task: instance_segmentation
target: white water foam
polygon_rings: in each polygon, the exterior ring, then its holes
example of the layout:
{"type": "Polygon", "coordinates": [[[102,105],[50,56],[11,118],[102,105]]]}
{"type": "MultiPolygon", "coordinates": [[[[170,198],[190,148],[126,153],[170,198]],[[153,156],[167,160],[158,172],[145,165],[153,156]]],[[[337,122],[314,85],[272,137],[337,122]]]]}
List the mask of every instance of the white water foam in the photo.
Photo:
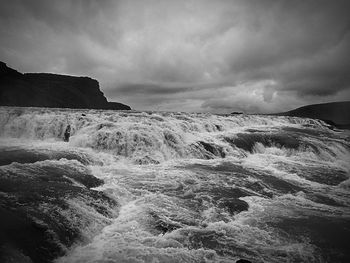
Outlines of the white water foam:
{"type": "MultiPolygon", "coordinates": [[[[286,218],[295,218],[311,216],[350,217],[349,204],[349,143],[342,133],[330,130],[323,121],[277,116],[256,116],[250,115],[220,116],[207,114],[124,112],[89,110],[75,110],[24,108],[4,108],[0,109],[0,146],[5,149],[14,148],[43,152],[72,154],[73,162],[56,154],[50,162],[65,163],[88,161],[84,164],[94,176],[103,180],[104,184],[95,188],[121,204],[114,217],[100,233],[92,237],[97,228],[90,226],[83,230],[90,239],[84,243],[79,242],[63,257],[56,262],[234,262],[240,258],[247,258],[255,262],[322,262],[315,246],[309,239],[288,236],[282,231],[268,224],[286,218]],[[315,169],[320,169],[329,177],[337,173],[342,179],[332,184],[323,178],[313,177],[315,169]],[[63,133],[68,123],[73,127],[69,143],[62,142],[63,133]],[[286,133],[297,138],[297,142],[283,144],[286,133]],[[248,211],[238,210],[241,201],[248,203],[248,211]],[[285,127],[296,129],[287,133],[285,127]],[[234,209],[230,210],[230,204],[237,204],[234,209]],[[237,197],[232,194],[237,189],[237,197]],[[326,198],[321,202],[320,196],[326,198]]],[[[85,202],[72,199],[70,205],[84,210],[87,217],[105,218],[91,213],[85,202]]]]}

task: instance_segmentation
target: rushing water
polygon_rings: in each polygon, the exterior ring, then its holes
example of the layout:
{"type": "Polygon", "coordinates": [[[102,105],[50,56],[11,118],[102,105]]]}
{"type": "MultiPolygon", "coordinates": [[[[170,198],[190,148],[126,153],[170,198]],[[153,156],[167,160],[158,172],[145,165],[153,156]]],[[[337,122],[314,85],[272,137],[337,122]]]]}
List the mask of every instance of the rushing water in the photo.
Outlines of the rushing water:
{"type": "Polygon", "coordinates": [[[321,121],[288,117],[246,115],[224,116],[201,114],[153,112],[124,112],[89,110],[18,108],[2,107],[0,111],[0,246],[2,262],[131,262],[235,262],[240,259],[256,262],[350,262],[350,179],[350,142],[348,133],[332,129],[321,121]],[[72,130],[69,142],[63,142],[63,134],[69,123],[72,130]]]}

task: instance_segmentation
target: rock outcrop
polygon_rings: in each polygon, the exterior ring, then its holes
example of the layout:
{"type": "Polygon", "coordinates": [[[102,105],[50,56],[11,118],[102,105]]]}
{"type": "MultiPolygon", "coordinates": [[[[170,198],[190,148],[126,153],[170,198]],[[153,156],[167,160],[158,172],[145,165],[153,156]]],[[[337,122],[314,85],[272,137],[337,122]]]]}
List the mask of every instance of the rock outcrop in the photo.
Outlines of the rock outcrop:
{"type": "Polygon", "coordinates": [[[23,74],[15,70],[10,68],[4,63],[0,61],[0,106],[12,106],[35,107],[70,108],[102,109],[123,110],[130,110],[130,107],[121,103],[113,102],[108,102],[104,95],[101,91],[97,80],[86,77],[80,77],[43,73],[27,73],[23,74]]]}

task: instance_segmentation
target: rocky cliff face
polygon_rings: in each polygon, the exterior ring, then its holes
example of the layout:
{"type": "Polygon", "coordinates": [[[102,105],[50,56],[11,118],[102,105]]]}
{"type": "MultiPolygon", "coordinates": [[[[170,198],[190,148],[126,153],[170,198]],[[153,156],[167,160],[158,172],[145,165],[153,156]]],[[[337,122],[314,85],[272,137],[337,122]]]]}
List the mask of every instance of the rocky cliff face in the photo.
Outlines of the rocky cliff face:
{"type": "Polygon", "coordinates": [[[10,68],[4,63],[0,61],[0,106],[16,106],[39,107],[76,108],[101,109],[126,110],[131,110],[129,106],[120,103],[112,102],[108,102],[104,95],[100,90],[98,81],[87,77],[80,77],[42,73],[31,73],[23,74],[15,70],[10,68]]]}

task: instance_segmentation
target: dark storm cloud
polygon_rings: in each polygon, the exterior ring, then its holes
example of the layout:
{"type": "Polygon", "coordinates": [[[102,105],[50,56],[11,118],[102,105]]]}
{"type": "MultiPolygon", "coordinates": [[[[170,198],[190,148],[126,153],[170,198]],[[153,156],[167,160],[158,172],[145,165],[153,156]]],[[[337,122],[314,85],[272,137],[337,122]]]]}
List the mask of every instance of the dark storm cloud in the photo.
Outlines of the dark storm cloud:
{"type": "Polygon", "coordinates": [[[168,94],[173,94],[180,93],[188,91],[188,87],[168,87],[160,86],[156,84],[133,84],[129,83],[124,85],[119,85],[119,89],[115,91],[118,93],[129,94],[131,90],[133,95],[139,94],[146,95],[154,94],[157,95],[157,94],[161,95],[168,94]]]}
{"type": "Polygon", "coordinates": [[[98,79],[105,93],[109,98],[125,102],[139,109],[155,109],[224,112],[238,110],[253,112],[263,112],[285,110],[308,103],[350,99],[350,63],[348,57],[350,49],[350,1],[310,0],[298,1],[276,0],[224,0],[220,1],[200,0],[176,1],[154,0],[140,1],[74,0],[36,0],[30,1],[20,0],[0,1],[0,58],[12,66],[26,72],[33,71],[88,75],[98,79]]]}

